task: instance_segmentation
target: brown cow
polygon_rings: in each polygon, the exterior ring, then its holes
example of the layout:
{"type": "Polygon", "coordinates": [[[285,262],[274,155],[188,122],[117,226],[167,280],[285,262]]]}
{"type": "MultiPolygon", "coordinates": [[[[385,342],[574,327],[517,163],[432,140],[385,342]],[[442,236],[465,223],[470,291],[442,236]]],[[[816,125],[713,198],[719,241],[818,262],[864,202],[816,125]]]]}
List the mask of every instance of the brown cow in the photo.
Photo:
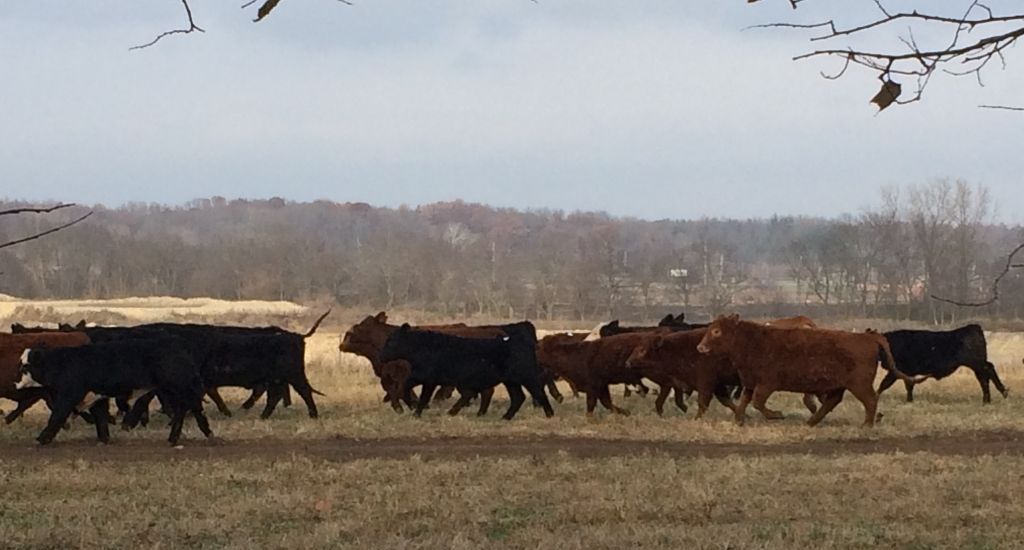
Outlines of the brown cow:
{"type": "Polygon", "coordinates": [[[695,330],[653,335],[634,349],[625,363],[628,368],[635,369],[648,379],[654,376],[669,377],[677,387],[689,387],[698,393],[698,407],[697,418],[703,417],[713,396],[732,411],[736,411],[730,395],[731,387],[739,386],[739,376],[737,370],[725,357],[702,354],[696,349],[705,333],[705,329],[695,330]]]}
{"type": "MultiPolygon", "coordinates": [[[[587,415],[591,417],[599,400],[605,408],[618,414],[628,415],[629,412],[614,405],[611,400],[609,384],[637,384],[645,374],[626,367],[626,361],[636,347],[658,333],[628,333],[591,341],[581,340],[575,335],[551,335],[539,341],[537,357],[541,366],[568,380],[572,386],[585,392],[587,396],[587,415]]],[[[682,412],[687,410],[682,398],[684,387],[676,386],[670,378],[662,373],[651,373],[655,377],[648,377],[661,387],[655,406],[660,415],[670,390],[676,387],[675,402],[682,412]]]]}
{"type": "Polygon", "coordinates": [[[15,385],[20,379],[21,358],[25,350],[38,347],[56,348],[61,347],[75,347],[91,343],[88,337],[82,332],[53,333],[5,334],[0,333],[0,398],[5,398],[18,402],[17,408],[6,416],[5,422],[11,423],[34,404],[46,396],[40,388],[16,389],[15,385]]]}
{"type": "Polygon", "coordinates": [[[827,330],[779,329],[741,320],[735,315],[718,317],[710,326],[698,346],[699,352],[707,354],[716,353],[728,358],[738,370],[744,391],[735,413],[736,422],[743,425],[747,405],[753,400],[754,407],[767,416],[771,413],[765,406],[766,401],[775,390],[817,394],[822,398],[822,405],[807,422],[810,427],[818,424],[842,399],[847,389],[863,404],[865,411],[864,425],[869,427],[875,424],[878,399],[873,386],[879,362],[900,379],[913,380],[897,369],[885,339],[878,335],[827,330]]]}

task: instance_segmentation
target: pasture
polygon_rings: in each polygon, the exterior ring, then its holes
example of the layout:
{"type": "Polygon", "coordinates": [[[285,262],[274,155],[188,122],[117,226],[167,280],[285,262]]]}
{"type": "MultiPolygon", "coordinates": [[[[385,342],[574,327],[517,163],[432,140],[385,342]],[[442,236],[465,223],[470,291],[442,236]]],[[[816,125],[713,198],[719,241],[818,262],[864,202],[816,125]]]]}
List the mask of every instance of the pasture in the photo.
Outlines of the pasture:
{"type": "MultiPolygon", "coordinates": [[[[754,415],[745,427],[734,426],[728,411],[715,403],[701,422],[668,407],[665,417],[654,415],[652,396],[623,399],[620,386],[612,390],[616,403],[633,411],[630,418],[601,413],[591,422],[583,414],[584,399],[567,396],[551,420],[529,405],[511,423],[500,420],[506,401],[500,389],[488,417],[476,418],[472,407],[453,419],[436,405],[420,419],[395,414],[381,399],[382,392],[365,359],[337,353],[339,327],[327,327],[310,340],[307,350],[310,381],[327,396],[318,398],[322,417],[311,421],[300,402],[263,422],[255,409],[224,418],[207,405],[217,440],[205,442],[192,422],[186,423],[185,449],[168,448],[164,419],[129,434],[115,429],[111,446],[96,445],[92,428],[77,420],[49,448],[36,448],[33,439],[45,422],[45,408],[39,406],[13,425],[0,427],[0,539],[5,547],[274,548],[392,547],[399,548],[626,548],[788,548],[812,545],[817,548],[1002,548],[1022,545],[1024,508],[1018,497],[1024,489],[1024,370],[1024,334],[989,333],[990,354],[1012,396],[983,407],[977,383],[966,368],[949,379],[919,385],[913,404],[904,403],[901,383],[882,396],[883,422],[873,430],[859,428],[863,409],[849,396],[818,429],[802,425],[808,416],[796,394],[777,394],[770,403],[787,414],[785,420],[769,422],[754,415]]],[[[237,408],[248,392],[224,391],[229,404],[237,408]]]]}

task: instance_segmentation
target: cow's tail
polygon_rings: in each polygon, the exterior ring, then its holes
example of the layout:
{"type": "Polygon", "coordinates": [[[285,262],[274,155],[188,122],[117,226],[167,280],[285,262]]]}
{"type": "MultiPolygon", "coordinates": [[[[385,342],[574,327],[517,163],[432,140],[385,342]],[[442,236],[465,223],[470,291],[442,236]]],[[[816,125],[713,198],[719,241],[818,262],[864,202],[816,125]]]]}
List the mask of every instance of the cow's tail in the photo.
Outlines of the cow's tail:
{"type": "Polygon", "coordinates": [[[331,313],[331,309],[328,309],[321,317],[317,319],[317,320],[309,331],[305,334],[303,336],[304,339],[312,336],[316,331],[324,319],[331,313]]]}
{"type": "Polygon", "coordinates": [[[327,395],[314,388],[311,385],[310,388],[311,392],[317,395],[326,397],[327,395]]]}
{"type": "Polygon", "coordinates": [[[888,345],[878,342],[878,358],[883,368],[891,373],[904,382],[917,383],[927,380],[928,376],[918,377],[911,377],[900,371],[896,365],[894,358],[888,345]]]}

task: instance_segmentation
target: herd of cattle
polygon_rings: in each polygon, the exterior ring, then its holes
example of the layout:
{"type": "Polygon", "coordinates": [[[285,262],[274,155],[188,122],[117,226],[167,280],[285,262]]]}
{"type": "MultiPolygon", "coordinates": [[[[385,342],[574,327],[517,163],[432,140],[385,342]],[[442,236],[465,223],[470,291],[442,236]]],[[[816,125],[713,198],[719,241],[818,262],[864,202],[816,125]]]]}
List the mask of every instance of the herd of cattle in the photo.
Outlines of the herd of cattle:
{"type": "MultiPolygon", "coordinates": [[[[514,418],[527,396],[550,417],[555,414],[549,398],[564,401],[555,381],[565,380],[574,393],[585,393],[587,414],[592,416],[598,402],[613,413],[630,414],[613,404],[610,386],[621,384],[647,394],[646,380],[658,386],[655,409],[661,415],[668,397],[685,413],[687,396],[697,393],[698,418],[704,415],[713,398],[732,411],[737,422],[743,424],[749,404],[769,420],[783,417],[766,405],[771,394],[778,391],[800,392],[811,415],[808,425],[816,425],[850,392],[864,407],[866,427],[876,423],[878,395],[899,380],[905,384],[908,402],[913,400],[914,385],[928,378],[942,379],[964,365],[973,371],[988,403],[991,383],[1005,397],[1009,394],[988,358],[984,332],[974,324],[950,331],[904,330],[860,333],[820,328],[803,316],[758,323],[726,315],[706,324],[687,323],[683,315],[666,317],[656,326],[625,327],[615,320],[586,333],[561,333],[539,338],[532,322],[475,327],[462,324],[417,326],[389,324],[384,312],[363,319],[343,335],[339,350],[367,358],[384,391],[384,400],[400,413],[405,403],[418,417],[430,405],[460,394],[448,413],[454,415],[474,400],[479,400],[478,416],[486,414],[496,386],[504,386],[510,400],[504,419],[514,418]],[[873,387],[879,365],[886,371],[878,390],[873,387]]],[[[224,415],[232,414],[217,390],[222,387],[243,387],[253,392],[242,407],[250,408],[266,393],[263,418],[269,417],[280,402],[289,403],[291,388],[304,400],[311,418],[319,416],[305,368],[305,340],[314,334],[329,310],[303,335],[275,327],[256,328],[164,323],[127,327],[60,326],[56,329],[12,325],[12,334],[0,334],[0,397],[15,401],[18,407],[4,418],[10,424],[40,400],[46,403],[52,414],[36,441],[50,443],[74,413],[94,424],[99,441],[109,441],[110,400],[114,400],[126,430],[147,422],[154,398],[171,418],[169,441],[176,446],[188,414],[207,437],[213,436],[202,406],[207,395],[224,415]]]]}

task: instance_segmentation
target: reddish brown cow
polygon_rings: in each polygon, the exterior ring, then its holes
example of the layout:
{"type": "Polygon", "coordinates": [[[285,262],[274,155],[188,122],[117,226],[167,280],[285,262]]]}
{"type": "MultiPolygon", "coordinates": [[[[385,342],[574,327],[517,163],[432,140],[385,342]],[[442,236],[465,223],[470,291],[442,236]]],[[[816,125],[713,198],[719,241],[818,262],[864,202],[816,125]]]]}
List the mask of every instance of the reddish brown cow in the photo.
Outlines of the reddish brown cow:
{"type": "Polygon", "coordinates": [[[730,388],[739,385],[739,374],[727,358],[698,353],[697,346],[705,335],[706,329],[695,330],[655,335],[649,338],[633,350],[626,362],[626,366],[637,371],[647,378],[659,377],[671,379],[676,387],[689,387],[698,393],[698,407],[697,418],[701,418],[705,413],[713,396],[732,411],[736,411],[730,395],[730,388]]]}
{"type": "Polygon", "coordinates": [[[788,391],[816,394],[822,398],[822,406],[808,419],[808,425],[815,426],[841,401],[847,389],[863,404],[865,411],[864,426],[874,426],[877,409],[877,396],[873,387],[879,362],[889,371],[904,380],[913,380],[897,369],[885,339],[879,335],[826,330],[780,329],[740,320],[736,315],[719,317],[710,325],[698,346],[699,352],[727,357],[737,369],[744,391],[735,411],[736,422],[743,424],[746,408],[752,400],[755,408],[767,416],[772,413],[764,405],[774,391],[788,391]]]}
{"type": "MultiPolygon", "coordinates": [[[[575,387],[585,392],[587,396],[587,415],[592,416],[598,400],[606,409],[627,416],[630,412],[613,405],[609,389],[610,384],[637,384],[645,374],[626,367],[626,362],[633,350],[647,339],[658,333],[629,333],[584,342],[571,335],[551,335],[538,342],[538,362],[545,368],[566,379],[575,387]]],[[[661,414],[670,390],[677,387],[670,378],[662,373],[651,373],[655,377],[647,377],[662,387],[655,404],[657,412],[661,414]]],[[[686,407],[682,399],[682,388],[675,392],[675,403],[685,413],[686,407]]]]}
{"type": "Polygon", "coordinates": [[[62,347],[75,347],[91,343],[87,335],[79,332],[54,333],[0,334],[0,398],[5,398],[18,402],[17,409],[7,416],[6,422],[10,423],[46,395],[38,388],[15,389],[15,385],[20,379],[21,357],[25,350],[37,347],[57,348],[62,347]]]}

